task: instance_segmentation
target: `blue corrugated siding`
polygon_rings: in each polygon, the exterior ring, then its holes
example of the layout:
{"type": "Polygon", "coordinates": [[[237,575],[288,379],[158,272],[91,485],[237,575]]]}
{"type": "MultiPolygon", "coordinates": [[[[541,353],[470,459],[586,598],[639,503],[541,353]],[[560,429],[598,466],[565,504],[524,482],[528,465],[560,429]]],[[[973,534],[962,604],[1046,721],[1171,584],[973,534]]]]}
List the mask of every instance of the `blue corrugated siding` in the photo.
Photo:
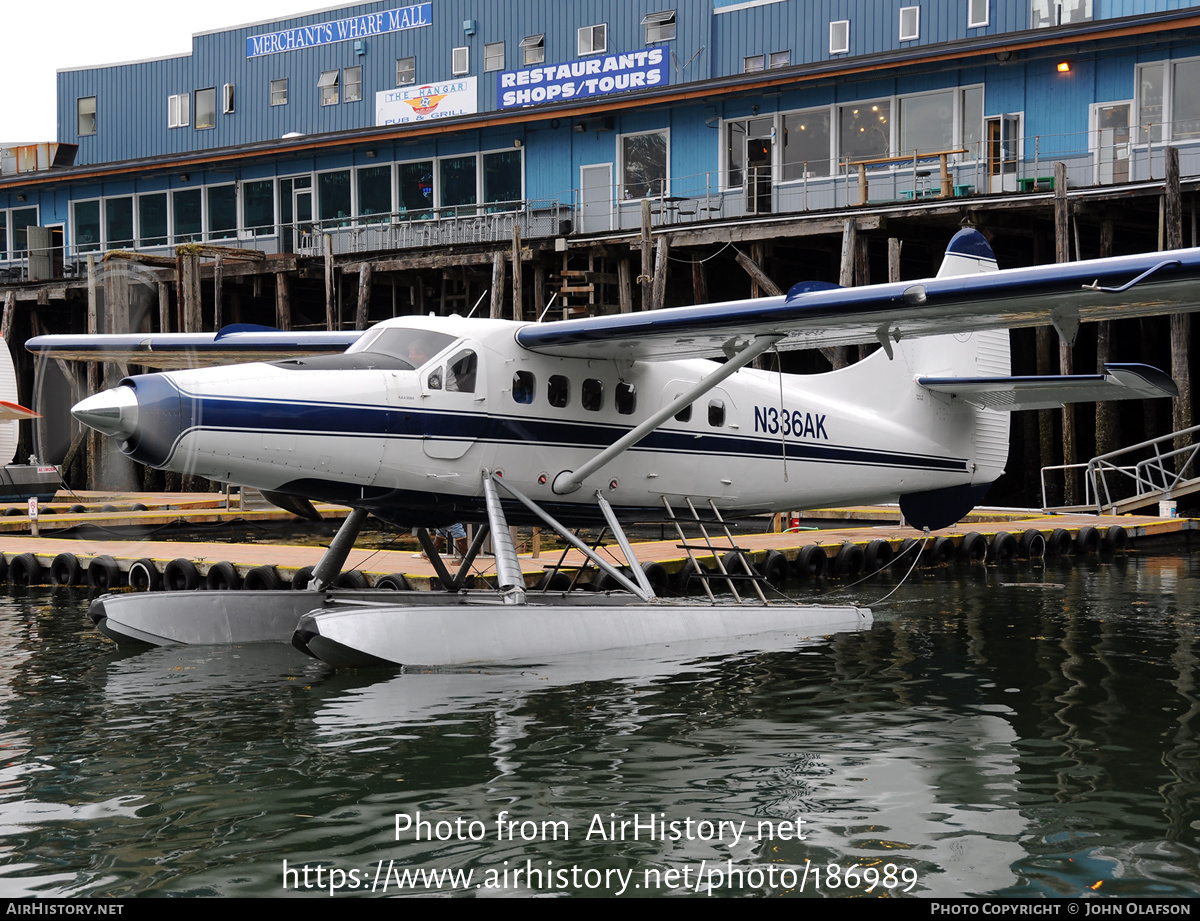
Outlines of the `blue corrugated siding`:
{"type": "MultiPolygon", "coordinates": [[[[485,44],[505,42],[505,69],[518,70],[521,38],[545,33],[545,64],[577,60],[576,29],[601,22],[608,23],[608,54],[643,49],[642,19],[648,11],[677,10],[677,38],[667,43],[669,81],[678,85],[742,72],[745,56],[789,50],[793,64],[828,60],[829,21],[849,19],[851,57],[1029,29],[1029,0],[991,0],[987,27],[967,29],[968,0],[790,0],[719,12],[722,0],[635,0],[631,2],[524,0],[435,0],[432,27],[366,38],[365,55],[355,55],[353,41],[247,59],[244,44],[249,35],[395,8],[404,0],[387,0],[267,24],[195,36],[192,55],[59,74],[59,139],[80,145],[77,165],[236,147],[296,132],[312,136],[373,126],[375,91],[393,88],[397,57],[416,56],[418,83],[451,78],[451,49],[462,44],[471,48],[470,73],[478,78],[480,111],[496,107],[496,74],[483,72],[485,44]],[[363,68],[363,100],[321,108],[317,84],[321,71],[359,65],[363,68]],[[209,87],[217,90],[216,127],[195,129],[194,90],[209,87]],[[97,96],[97,135],[76,138],[76,98],[97,96]],[[193,100],[189,127],[167,128],[167,97],[182,92],[193,100]],[[918,41],[899,43],[899,10],[906,5],[921,9],[918,41]],[[288,78],[288,105],[269,106],[270,80],[288,78]],[[235,113],[220,113],[222,84],[235,84],[235,113]],[[475,21],[475,35],[465,35],[463,21],[475,21]]],[[[69,201],[245,180],[513,148],[514,139],[524,144],[526,198],[572,202],[583,166],[612,162],[615,182],[619,183],[620,136],[635,132],[668,129],[672,192],[695,196],[698,188],[717,186],[723,120],[984,83],[984,115],[1023,112],[1026,141],[1046,156],[1072,151],[1084,144],[1091,104],[1133,98],[1136,63],[1200,55],[1200,42],[1147,41],[1137,48],[1072,46],[1070,75],[1057,74],[1055,48],[1032,49],[1004,66],[989,55],[964,61],[930,62],[877,77],[870,72],[756,93],[721,94],[677,104],[612,111],[612,130],[597,130],[583,118],[541,119],[535,106],[524,123],[397,140],[365,140],[356,147],[163,173],[139,172],[101,182],[81,182],[37,192],[41,223],[69,222],[69,201]]],[[[1094,0],[1094,19],[1200,7],[1200,0],[1094,0]]],[[[14,194],[0,192],[0,207],[17,207],[14,194]]]]}

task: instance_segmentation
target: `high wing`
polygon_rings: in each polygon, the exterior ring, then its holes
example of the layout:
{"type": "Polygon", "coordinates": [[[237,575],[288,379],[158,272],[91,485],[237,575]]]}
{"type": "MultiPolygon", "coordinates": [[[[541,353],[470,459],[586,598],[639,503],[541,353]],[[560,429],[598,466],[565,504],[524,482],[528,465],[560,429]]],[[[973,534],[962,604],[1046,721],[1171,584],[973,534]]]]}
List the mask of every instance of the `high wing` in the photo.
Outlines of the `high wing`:
{"type": "Polygon", "coordinates": [[[129,363],[164,370],[174,370],[217,365],[341,353],[363,335],[361,331],[284,331],[249,324],[225,327],[215,333],[146,333],[99,335],[44,335],[28,340],[25,347],[34,354],[69,360],[108,361],[129,363]]]}
{"type": "Polygon", "coordinates": [[[782,335],[775,348],[798,349],[880,342],[889,350],[891,342],[917,337],[1052,324],[1072,343],[1079,323],[1200,310],[1200,252],[1199,248],[851,288],[798,286],[785,296],[526,325],[516,333],[518,344],[534,352],[564,357],[657,360],[728,355],[757,336],[782,335]]]}

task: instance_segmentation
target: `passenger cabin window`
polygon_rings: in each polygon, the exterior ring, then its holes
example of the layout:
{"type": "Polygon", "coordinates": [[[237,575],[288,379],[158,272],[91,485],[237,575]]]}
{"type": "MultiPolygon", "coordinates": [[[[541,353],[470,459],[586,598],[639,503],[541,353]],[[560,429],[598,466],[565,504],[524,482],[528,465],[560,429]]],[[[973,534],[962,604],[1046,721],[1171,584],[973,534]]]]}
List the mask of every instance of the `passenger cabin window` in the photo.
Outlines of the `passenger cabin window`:
{"type": "Polygon", "coordinates": [[[534,401],[535,391],[535,376],[529,371],[518,371],[514,373],[512,384],[512,395],[515,402],[522,404],[530,404],[534,401]]]}
{"type": "Polygon", "coordinates": [[[596,379],[584,379],[581,394],[581,400],[583,408],[588,411],[600,411],[603,406],[603,386],[602,382],[596,379]]]}
{"type": "Polygon", "coordinates": [[[564,408],[569,404],[570,386],[569,378],[563,375],[553,375],[548,379],[547,398],[551,406],[558,408],[564,408]]]}
{"type": "Polygon", "coordinates": [[[725,423],[725,408],[723,400],[713,400],[709,402],[708,414],[710,427],[722,427],[725,423]]]}
{"type": "MultiPolygon", "coordinates": [[[[692,404],[689,404],[675,414],[674,419],[681,423],[685,423],[690,422],[692,415],[692,404]]],[[[676,394],[675,399],[676,399],[683,394],[676,394]]]]}
{"type": "Polygon", "coordinates": [[[451,392],[474,393],[476,384],[477,357],[473,351],[468,350],[459,353],[453,358],[447,367],[446,382],[446,391],[451,392]]]}
{"type": "Polygon", "coordinates": [[[636,389],[635,385],[622,381],[617,384],[615,391],[615,403],[618,413],[627,415],[635,412],[636,406],[636,389]]]}

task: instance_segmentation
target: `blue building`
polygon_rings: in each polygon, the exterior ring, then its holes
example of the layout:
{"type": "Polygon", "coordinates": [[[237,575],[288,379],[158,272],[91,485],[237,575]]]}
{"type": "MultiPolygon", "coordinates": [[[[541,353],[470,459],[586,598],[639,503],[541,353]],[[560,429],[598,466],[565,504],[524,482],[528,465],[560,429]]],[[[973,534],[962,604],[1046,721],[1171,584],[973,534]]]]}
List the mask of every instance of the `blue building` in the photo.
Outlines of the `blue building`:
{"type": "Polygon", "coordinates": [[[376,2],[194,35],[192,54],[59,72],[59,144],[78,145],[73,166],[4,177],[0,185],[0,260],[21,260],[27,225],[44,226],[60,234],[67,268],[83,254],[114,249],[160,251],[190,240],[236,242],[273,252],[316,251],[309,230],[329,231],[336,253],[402,249],[438,243],[507,239],[515,221],[530,239],[562,232],[601,233],[640,226],[640,199],[651,197],[657,224],[824,210],[860,203],[857,161],[893,159],[867,168],[868,203],[936,192],[937,152],[945,152],[958,194],[1017,192],[1065,161],[1072,189],[1160,178],[1163,145],[1181,146],[1185,175],[1193,175],[1191,148],[1200,138],[1200,98],[1190,91],[1200,73],[1200,4],[1192,0],[749,0],[634,0],[617,4],[433,0],[410,6],[376,2]]]}

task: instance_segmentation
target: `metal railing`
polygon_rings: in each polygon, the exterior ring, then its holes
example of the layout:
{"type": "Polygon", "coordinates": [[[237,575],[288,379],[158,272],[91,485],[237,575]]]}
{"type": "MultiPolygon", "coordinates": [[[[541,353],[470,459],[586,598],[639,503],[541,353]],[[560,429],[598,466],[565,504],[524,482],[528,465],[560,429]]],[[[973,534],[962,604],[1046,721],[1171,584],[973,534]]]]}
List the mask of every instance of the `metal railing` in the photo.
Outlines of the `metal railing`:
{"type": "Polygon", "coordinates": [[[1170,499],[1176,496],[1200,490],[1200,477],[1189,476],[1189,471],[1196,472],[1194,463],[1200,451],[1200,441],[1177,448],[1163,449],[1181,438],[1190,439],[1200,432],[1200,424],[1094,457],[1085,464],[1047,466],[1042,468],[1041,479],[1043,508],[1049,508],[1047,481],[1048,471],[1085,470],[1085,506],[1094,506],[1098,514],[1121,511],[1150,504],[1158,499],[1170,499]],[[1130,464],[1133,455],[1143,452],[1150,454],[1130,464]],[[1126,490],[1114,490],[1114,483],[1125,485],[1126,490]],[[1183,459],[1175,471],[1177,457],[1183,459]]]}

